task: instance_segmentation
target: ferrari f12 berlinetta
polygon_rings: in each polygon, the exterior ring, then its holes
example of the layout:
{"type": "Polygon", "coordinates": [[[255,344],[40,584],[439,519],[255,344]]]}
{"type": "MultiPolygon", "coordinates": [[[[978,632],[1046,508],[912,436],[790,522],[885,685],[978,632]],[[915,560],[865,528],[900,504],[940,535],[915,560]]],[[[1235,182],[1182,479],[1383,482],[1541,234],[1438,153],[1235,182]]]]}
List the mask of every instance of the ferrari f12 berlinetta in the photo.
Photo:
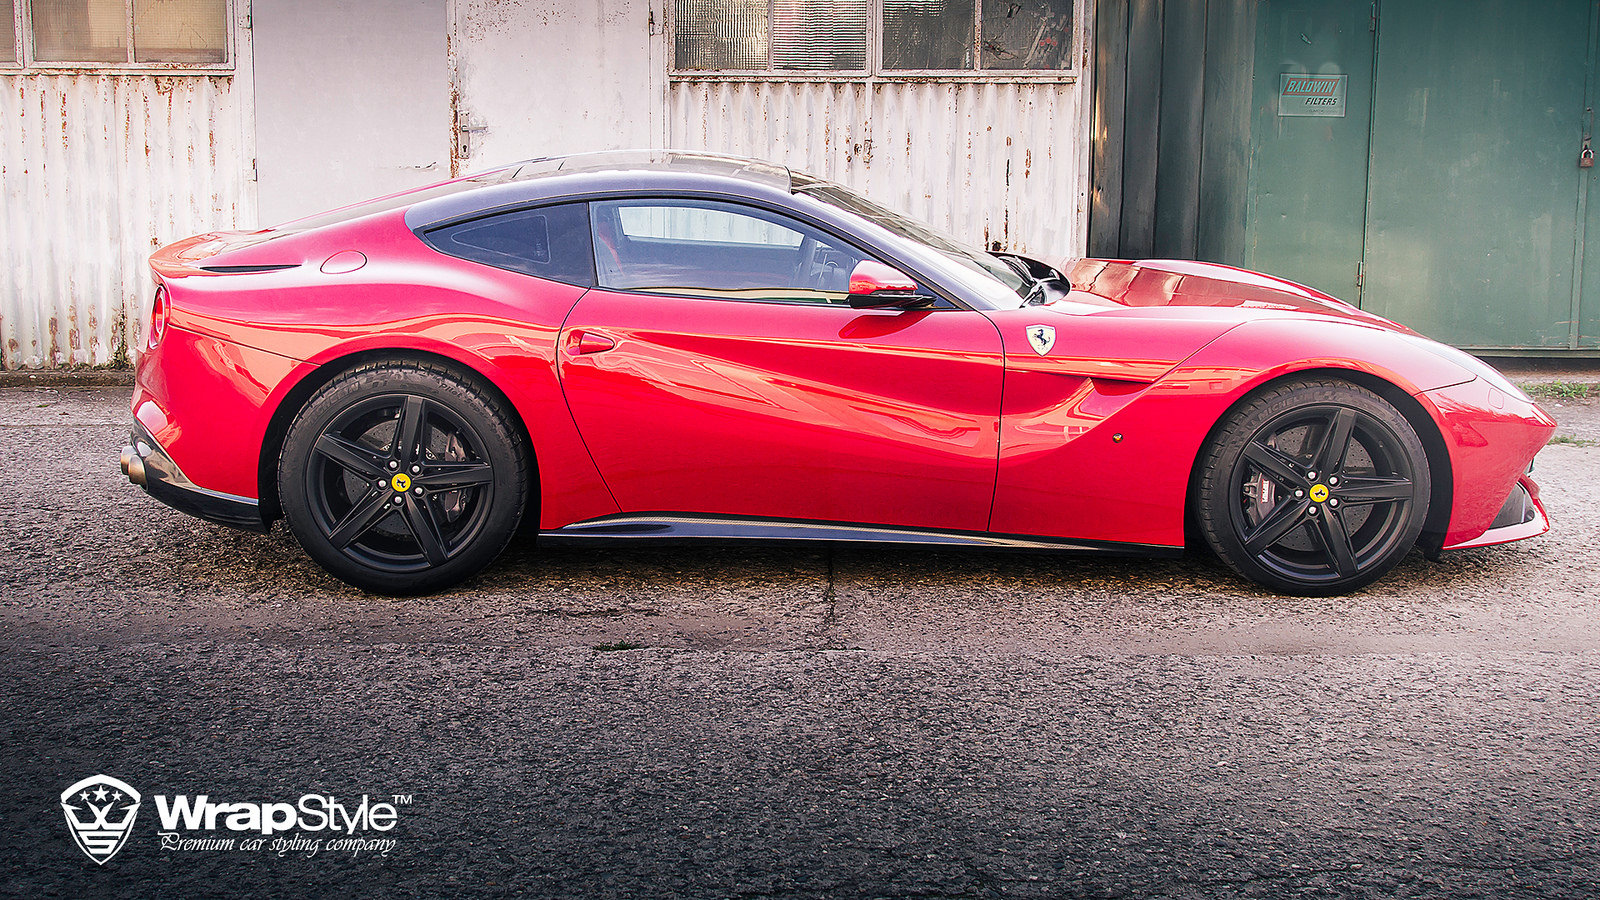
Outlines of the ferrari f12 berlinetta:
{"type": "Polygon", "coordinates": [[[525,523],[545,540],[790,539],[1167,554],[1203,543],[1240,574],[1280,592],[1347,592],[1378,578],[1415,546],[1427,554],[1536,536],[1549,527],[1528,469],[1555,423],[1491,366],[1326,295],[1283,280],[1218,265],[1173,261],[1045,261],[968,247],[840,187],[771,163],[660,150],[529,161],[260,231],[204,234],[162,248],[151,261],[158,287],[132,405],[135,424],[122,469],[159,501],[218,523],[263,531],[281,516],[313,559],[350,584],[389,594],[428,592],[462,581],[489,564],[525,523]]]}

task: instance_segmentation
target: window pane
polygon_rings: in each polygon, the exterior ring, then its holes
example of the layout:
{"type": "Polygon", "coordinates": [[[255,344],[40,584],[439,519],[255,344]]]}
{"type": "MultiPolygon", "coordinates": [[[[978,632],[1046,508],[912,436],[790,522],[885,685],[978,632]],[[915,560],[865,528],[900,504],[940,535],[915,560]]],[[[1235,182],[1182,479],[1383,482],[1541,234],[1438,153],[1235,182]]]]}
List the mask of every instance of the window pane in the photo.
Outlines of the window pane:
{"type": "Polygon", "coordinates": [[[617,212],[622,235],[626,238],[640,238],[683,242],[770,245],[796,247],[801,243],[803,235],[787,227],[762,219],[721,209],[690,206],[643,205],[618,207],[617,212]]]}
{"type": "Polygon", "coordinates": [[[595,261],[600,284],[612,289],[755,301],[847,304],[848,276],[862,255],[846,244],[808,226],[771,213],[714,201],[660,200],[592,202],[595,261]]]}
{"type": "Polygon", "coordinates": [[[773,68],[783,70],[864,69],[866,65],[866,43],[867,13],[865,0],[773,0],[771,34],[773,68]]]}
{"type": "Polygon", "coordinates": [[[221,63],[226,61],[226,0],[134,0],[134,31],[135,61],[141,62],[221,63]]]}
{"type": "Polygon", "coordinates": [[[682,70],[764,70],[768,68],[768,39],[767,0],[675,0],[675,68],[682,70]]]}
{"type": "Polygon", "coordinates": [[[48,62],[127,62],[127,7],[122,0],[31,0],[35,60],[48,62]]]}
{"type": "Polygon", "coordinates": [[[974,17],[974,0],[884,0],[883,45],[884,69],[973,69],[974,17]]]}
{"type": "MultiPolygon", "coordinates": [[[[925,245],[973,271],[984,275],[989,281],[998,282],[1008,291],[1025,297],[1031,287],[1015,270],[991,254],[974,249],[926,224],[880,206],[838,184],[808,179],[799,186],[800,192],[863,218],[911,241],[925,245]]],[[[985,285],[992,291],[994,285],[985,285]]]]}
{"type": "Polygon", "coordinates": [[[983,0],[982,39],[982,66],[987,69],[1019,69],[1048,70],[1071,68],[1072,0],[983,0]]]}
{"type": "Polygon", "coordinates": [[[0,0],[0,65],[15,65],[18,61],[16,34],[14,19],[14,0],[0,0]]]}
{"type": "Polygon", "coordinates": [[[427,233],[426,240],[439,251],[462,258],[547,279],[583,286],[593,285],[593,270],[587,206],[583,202],[508,213],[443,227],[427,233]]]}

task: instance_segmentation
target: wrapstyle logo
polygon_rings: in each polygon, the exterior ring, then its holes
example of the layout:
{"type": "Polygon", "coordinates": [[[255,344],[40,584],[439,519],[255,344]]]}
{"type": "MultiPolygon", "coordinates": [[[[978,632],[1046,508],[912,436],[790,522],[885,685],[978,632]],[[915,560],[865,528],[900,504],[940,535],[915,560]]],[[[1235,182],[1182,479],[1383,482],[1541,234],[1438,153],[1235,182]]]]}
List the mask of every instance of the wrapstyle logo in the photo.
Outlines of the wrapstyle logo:
{"type": "Polygon", "coordinates": [[[128,841],[140,803],[140,794],[124,781],[102,774],[80,780],[69,787],[61,794],[61,804],[70,830],[78,846],[94,863],[103,865],[118,853],[128,841]]]}

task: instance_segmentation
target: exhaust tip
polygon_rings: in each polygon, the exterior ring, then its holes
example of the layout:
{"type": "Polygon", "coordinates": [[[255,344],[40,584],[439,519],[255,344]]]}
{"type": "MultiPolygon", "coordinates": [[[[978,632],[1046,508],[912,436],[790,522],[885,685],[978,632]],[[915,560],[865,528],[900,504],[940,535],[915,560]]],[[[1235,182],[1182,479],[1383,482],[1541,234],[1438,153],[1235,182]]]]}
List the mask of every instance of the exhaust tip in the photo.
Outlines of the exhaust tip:
{"type": "Polygon", "coordinates": [[[132,445],[125,445],[121,450],[120,464],[123,472],[133,484],[143,486],[147,483],[143,460],[132,445]]]}

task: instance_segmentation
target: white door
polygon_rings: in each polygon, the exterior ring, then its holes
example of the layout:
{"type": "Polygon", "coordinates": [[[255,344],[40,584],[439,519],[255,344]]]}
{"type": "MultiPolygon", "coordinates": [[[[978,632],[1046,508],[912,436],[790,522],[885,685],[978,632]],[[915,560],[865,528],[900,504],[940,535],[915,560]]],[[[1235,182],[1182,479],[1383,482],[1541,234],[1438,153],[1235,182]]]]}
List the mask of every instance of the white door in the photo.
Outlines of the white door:
{"type": "Polygon", "coordinates": [[[260,224],[266,225],[449,178],[452,135],[446,46],[448,18],[445,0],[256,0],[250,4],[253,36],[257,165],[260,224]]]}
{"type": "Polygon", "coordinates": [[[514,4],[496,0],[455,0],[451,22],[452,82],[455,86],[456,170],[462,174],[529,158],[609,149],[659,147],[665,143],[665,41],[662,9],[645,0],[595,0],[576,4],[567,0],[532,0],[514,4]]]}

